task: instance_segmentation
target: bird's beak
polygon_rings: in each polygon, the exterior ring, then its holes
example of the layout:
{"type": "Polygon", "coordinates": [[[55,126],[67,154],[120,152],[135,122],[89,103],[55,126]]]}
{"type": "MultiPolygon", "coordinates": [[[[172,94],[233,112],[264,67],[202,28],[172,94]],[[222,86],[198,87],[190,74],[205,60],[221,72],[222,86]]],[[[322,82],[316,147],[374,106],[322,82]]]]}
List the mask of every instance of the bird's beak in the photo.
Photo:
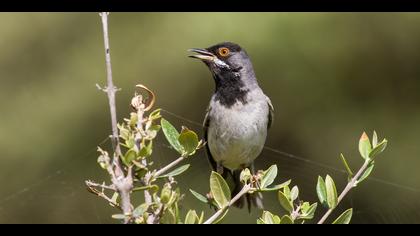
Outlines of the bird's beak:
{"type": "Polygon", "coordinates": [[[188,51],[197,53],[199,54],[191,55],[188,57],[199,59],[203,61],[213,61],[218,58],[216,56],[205,49],[201,49],[193,48],[194,49],[189,49],[188,51]]]}

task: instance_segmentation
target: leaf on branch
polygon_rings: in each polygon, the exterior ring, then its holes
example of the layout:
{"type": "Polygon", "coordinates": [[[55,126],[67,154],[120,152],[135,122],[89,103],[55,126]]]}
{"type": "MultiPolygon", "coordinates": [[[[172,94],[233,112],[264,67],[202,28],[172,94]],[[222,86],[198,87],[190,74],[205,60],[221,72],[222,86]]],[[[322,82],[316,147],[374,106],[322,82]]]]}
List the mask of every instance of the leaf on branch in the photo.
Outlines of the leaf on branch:
{"type": "Polygon", "coordinates": [[[187,224],[195,224],[196,220],[198,223],[199,219],[199,218],[195,210],[189,210],[186,216],[185,221],[184,223],[187,224]]]}
{"type": "Polygon", "coordinates": [[[290,197],[292,202],[296,200],[297,199],[299,194],[299,190],[297,186],[294,186],[291,190],[291,195],[290,197]]]}
{"type": "Polygon", "coordinates": [[[353,176],[354,175],[347,162],[343,154],[340,154],[340,157],[347,172],[349,178],[350,180],[353,176]]]}
{"type": "Polygon", "coordinates": [[[359,151],[361,155],[364,159],[368,159],[369,157],[369,153],[371,152],[372,148],[371,144],[367,135],[364,131],[359,141],[359,151]]]}
{"type": "Polygon", "coordinates": [[[183,127],[181,133],[178,138],[178,140],[181,146],[182,146],[183,152],[182,154],[187,153],[185,154],[190,155],[194,154],[199,144],[199,140],[197,134],[194,132],[185,127],[183,127]]]}
{"type": "Polygon", "coordinates": [[[318,176],[318,180],[316,188],[316,193],[317,191],[318,198],[320,202],[324,207],[328,207],[327,199],[327,195],[326,186],[324,181],[322,177],[320,176],[318,176]]]}
{"type": "Polygon", "coordinates": [[[206,199],[208,198],[195,191],[191,189],[188,190],[199,200],[204,203],[209,203],[208,199],[206,199]]]}
{"type": "Polygon", "coordinates": [[[291,180],[287,180],[286,182],[276,185],[270,188],[266,188],[257,190],[257,191],[262,192],[276,191],[286,187],[287,186],[291,183],[291,180]]]}
{"type": "Polygon", "coordinates": [[[294,224],[294,223],[290,216],[286,215],[284,215],[281,219],[280,224],[294,224]]]}
{"type": "Polygon", "coordinates": [[[210,178],[210,187],[212,195],[215,201],[220,209],[226,207],[229,203],[231,199],[231,193],[228,185],[222,176],[216,172],[212,171],[210,178]]]}
{"type": "Polygon", "coordinates": [[[334,209],[337,205],[338,203],[337,192],[336,187],[332,178],[328,175],[327,174],[325,182],[327,194],[327,202],[330,209],[334,209]]]}
{"type": "Polygon", "coordinates": [[[373,159],[376,156],[384,151],[387,145],[387,141],[388,142],[385,138],[383,141],[373,148],[373,149],[369,154],[369,158],[373,159]]]}
{"type": "Polygon", "coordinates": [[[378,141],[378,137],[376,131],[374,131],[373,134],[372,142],[372,146],[373,148],[377,146],[378,141]]]}
{"type": "Polygon", "coordinates": [[[313,218],[317,207],[317,203],[313,203],[313,204],[308,207],[308,208],[301,212],[304,213],[298,218],[301,219],[309,220],[313,218]]]}
{"type": "Polygon", "coordinates": [[[371,173],[374,167],[374,161],[372,161],[367,167],[366,169],[356,182],[355,186],[356,185],[360,183],[366,179],[371,173]]]}
{"type": "Polygon", "coordinates": [[[267,187],[274,182],[275,179],[277,175],[277,172],[278,170],[276,165],[271,165],[264,173],[262,177],[261,184],[260,183],[260,188],[263,189],[267,187]]]}
{"type": "Polygon", "coordinates": [[[288,198],[283,192],[279,191],[278,194],[278,199],[280,204],[287,212],[291,213],[293,211],[293,207],[292,203],[288,198]]]}
{"type": "Polygon", "coordinates": [[[262,219],[265,224],[275,224],[276,222],[276,220],[274,216],[271,212],[267,211],[263,211],[262,215],[262,219]]]}
{"type": "Polygon", "coordinates": [[[183,154],[183,149],[179,141],[178,140],[180,134],[178,132],[174,127],[172,124],[171,124],[166,120],[162,118],[161,121],[161,126],[165,136],[167,140],[170,144],[178,153],[183,154]]]}
{"type": "Polygon", "coordinates": [[[351,207],[350,209],[348,209],[339,216],[333,223],[334,224],[349,224],[351,220],[352,216],[353,210],[351,207]]]}
{"type": "Polygon", "coordinates": [[[185,172],[190,166],[190,164],[187,164],[183,165],[177,168],[169,173],[168,173],[164,175],[159,176],[158,178],[162,178],[173,177],[177,176],[185,172]]]}

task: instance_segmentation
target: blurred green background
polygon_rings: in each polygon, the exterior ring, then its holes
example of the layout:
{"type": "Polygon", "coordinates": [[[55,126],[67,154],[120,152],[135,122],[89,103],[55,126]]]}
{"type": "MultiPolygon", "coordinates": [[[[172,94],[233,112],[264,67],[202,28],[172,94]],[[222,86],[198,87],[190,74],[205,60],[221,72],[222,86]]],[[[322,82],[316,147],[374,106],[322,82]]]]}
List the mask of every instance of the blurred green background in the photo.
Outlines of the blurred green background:
{"type": "MultiPolygon", "coordinates": [[[[347,197],[340,208],[355,207],[353,223],[420,223],[420,175],[419,169],[420,97],[420,14],[414,13],[136,13],[111,13],[109,22],[114,81],[121,90],[117,95],[119,121],[130,112],[129,104],[136,83],[143,83],[157,93],[157,106],[190,120],[201,123],[214,86],[210,73],[204,65],[187,57],[187,49],[193,47],[206,47],[222,41],[233,41],[243,46],[251,57],[260,84],[275,106],[275,123],[269,134],[266,146],[306,159],[304,161],[267,150],[263,152],[257,162],[257,168],[266,168],[273,163],[279,166],[278,182],[290,178],[300,186],[301,198],[316,202],[315,184],[317,176],[329,174],[333,176],[340,191],[346,183],[346,176],[330,167],[342,169],[338,153],[343,152],[354,169],[362,164],[357,148],[358,139],[362,132],[377,130],[380,138],[387,137],[390,145],[377,163],[371,179],[363,183],[347,197]]],[[[83,180],[107,180],[107,176],[96,164],[96,146],[109,147],[110,143],[103,140],[111,133],[107,96],[96,88],[95,84],[105,85],[105,70],[102,33],[99,15],[95,13],[0,13],[0,186],[0,223],[117,223],[109,216],[115,212],[107,203],[87,192],[83,180]]],[[[192,207],[205,210],[207,217],[212,211],[200,203],[186,191],[190,188],[200,192],[207,192],[210,169],[202,150],[190,161],[192,165],[189,171],[178,179],[187,195],[183,203],[184,210],[192,207]]],[[[164,137],[160,136],[154,152],[157,165],[162,166],[177,157],[176,153],[166,147],[164,137]]],[[[233,209],[224,223],[254,223],[260,212],[233,209]]],[[[164,112],[163,116],[177,126],[185,125],[203,134],[200,126],[164,112]]],[[[265,195],[266,206],[271,212],[282,213],[274,192],[265,195]]]]}

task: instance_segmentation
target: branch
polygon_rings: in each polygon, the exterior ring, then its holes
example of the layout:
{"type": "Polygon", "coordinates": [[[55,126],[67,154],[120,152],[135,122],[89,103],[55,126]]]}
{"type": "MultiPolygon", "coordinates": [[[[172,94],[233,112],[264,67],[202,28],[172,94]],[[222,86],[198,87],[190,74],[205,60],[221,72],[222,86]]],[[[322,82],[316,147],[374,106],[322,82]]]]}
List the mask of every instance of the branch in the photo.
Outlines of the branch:
{"type": "Polygon", "coordinates": [[[132,209],[130,197],[130,193],[132,189],[133,185],[132,172],[132,168],[129,168],[128,171],[127,176],[124,176],[123,167],[122,169],[120,159],[121,153],[118,134],[115,94],[117,90],[113,83],[112,76],[111,62],[109,41],[108,28],[108,13],[106,12],[99,13],[102,21],[103,31],[105,52],[105,56],[107,76],[107,87],[106,91],[108,96],[110,112],[111,114],[112,134],[111,139],[114,152],[111,168],[109,171],[112,179],[113,184],[118,191],[121,197],[121,207],[125,215],[127,216],[124,222],[129,224],[129,217],[132,213],[132,209]]]}
{"type": "MultiPolygon", "coordinates": [[[[364,163],[363,165],[352,179],[348,183],[340,195],[339,194],[337,205],[338,205],[351,189],[355,187],[355,183],[364,172],[370,163],[370,160],[367,159],[364,163]]],[[[331,209],[329,209],[319,221],[318,224],[323,224],[325,221],[335,208],[331,209]]]]}
{"type": "Polygon", "coordinates": [[[217,220],[222,214],[238,200],[244,195],[248,193],[248,192],[251,188],[251,185],[249,184],[245,185],[244,186],[240,192],[232,198],[228,205],[220,209],[212,216],[206,221],[205,220],[204,224],[211,224],[217,220]]]}
{"type": "Polygon", "coordinates": [[[162,168],[154,174],[154,178],[157,178],[158,177],[170,169],[177,165],[186,158],[184,157],[179,157],[179,158],[170,163],[166,166],[162,168]]]}
{"type": "Polygon", "coordinates": [[[121,208],[117,202],[110,198],[104,193],[104,189],[110,189],[115,190],[111,188],[113,187],[102,185],[89,181],[85,181],[85,183],[88,189],[88,191],[108,201],[111,206],[121,209],[121,208]],[[102,188],[102,192],[94,188],[96,187],[100,187],[102,188]]]}

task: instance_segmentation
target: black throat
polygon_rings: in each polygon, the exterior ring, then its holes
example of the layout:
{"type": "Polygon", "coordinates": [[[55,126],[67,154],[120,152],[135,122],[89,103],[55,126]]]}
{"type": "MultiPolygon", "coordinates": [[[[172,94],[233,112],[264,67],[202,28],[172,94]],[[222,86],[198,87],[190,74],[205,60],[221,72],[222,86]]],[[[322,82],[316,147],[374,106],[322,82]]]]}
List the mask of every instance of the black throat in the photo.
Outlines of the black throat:
{"type": "Polygon", "coordinates": [[[232,107],[235,103],[240,102],[243,104],[247,104],[247,99],[246,99],[249,89],[246,89],[244,83],[241,79],[239,73],[235,73],[231,71],[227,71],[219,75],[214,74],[215,84],[216,82],[215,100],[220,102],[220,104],[228,108],[232,107]]]}

